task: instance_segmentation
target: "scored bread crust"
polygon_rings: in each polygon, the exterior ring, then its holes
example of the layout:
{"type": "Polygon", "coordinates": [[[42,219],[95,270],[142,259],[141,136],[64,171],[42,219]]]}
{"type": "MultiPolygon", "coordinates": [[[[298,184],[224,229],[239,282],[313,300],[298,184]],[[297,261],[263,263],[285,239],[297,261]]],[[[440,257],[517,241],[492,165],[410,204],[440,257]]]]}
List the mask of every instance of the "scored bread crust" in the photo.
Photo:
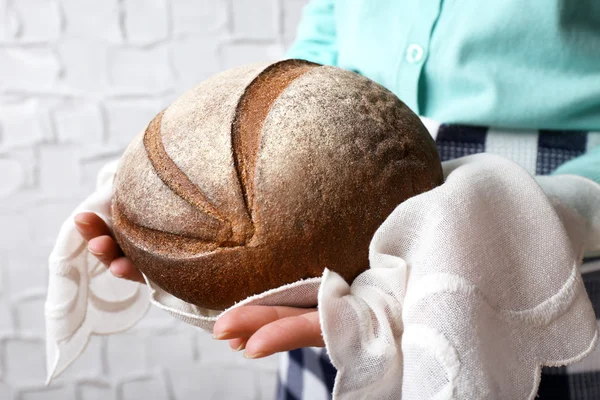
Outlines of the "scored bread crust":
{"type": "MultiPolygon", "coordinates": [[[[263,63],[236,68],[216,75],[198,85],[173,102],[161,115],[160,133],[166,153],[228,221],[248,221],[248,217],[240,192],[236,174],[231,167],[233,163],[231,152],[231,124],[235,116],[235,109],[246,88],[269,64],[263,63]]],[[[146,132],[142,132],[128,146],[121,159],[115,182],[115,197],[120,199],[118,206],[124,215],[137,225],[160,231],[202,239],[211,240],[210,232],[215,220],[175,194],[157,175],[149,159],[143,142],[146,132]]]]}
{"type": "Polygon", "coordinates": [[[441,167],[433,141],[416,116],[390,92],[373,82],[350,72],[297,60],[287,60],[270,66],[260,65],[228,71],[212,78],[185,95],[152,121],[143,136],[132,143],[124,155],[116,177],[113,207],[113,222],[118,242],[137,267],[164,290],[190,303],[216,310],[224,309],[249,296],[305,278],[319,276],[326,267],[336,271],[350,282],[368,266],[368,245],[375,230],[399,203],[411,196],[433,188],[442,182],[441,167]]]}

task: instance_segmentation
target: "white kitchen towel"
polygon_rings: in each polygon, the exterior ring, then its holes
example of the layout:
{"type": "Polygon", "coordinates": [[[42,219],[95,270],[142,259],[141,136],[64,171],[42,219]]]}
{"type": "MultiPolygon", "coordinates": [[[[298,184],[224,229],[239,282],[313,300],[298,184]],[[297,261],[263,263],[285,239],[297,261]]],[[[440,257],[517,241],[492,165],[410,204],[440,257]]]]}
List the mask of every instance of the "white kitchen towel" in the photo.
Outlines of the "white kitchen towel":
{"type": "MultiPolygon", "coordinates": [[[[338,372],[333,396],[340,399],[371,398],[531,398],[536,393],[541,365],[562,365],[577,361],[592,350],[597,340],[596,320],[577,268],[585,250],[598,250],[600,186],[583,178],[565,176],[544,178],[539,183],[515,163],[487,153],[444,163],[446,181],[442,186],[402,203],[379,228],[370,246],[371,268],[349,285],[327,269],[323,277],[300,281],[247,299],[237,304],[273,304],[306,307],[316,305],[318,293],[321,318],[327,349],[338,372]]],[[[92,260],[70,217],[64,224],[50,259],[50,281],[46,310],[49,380],[58,375],[82,352],[90,335],[118,333],[135,324],[143,316],[149,301],[187,322],[210,331],[223,311],[202,309],[173,297],[148,281],[150,297],[143,285],[112,277],[105,268],[92,260]]],[[[114,164],[105,169],[97,191],[75,211],[94,211],[110,222],[110,198],[114,164]]]]}
{"type": "Polygon", "coordinates": [[[497,156],[479,154],[444,163],[445,183],[436,189],[408,200],[396,208],[377,231],[370,245],[370,268],[349,285],[335,273],[326,270],[320,289],[319,308],[327,350],[337,372],[333,397],[340,399],[532,399],[536,396],[542,365],[557,366],[576,362],[591,352],[597,341],[597,323],[578,269],[585,251],[600,250],[600,186],[588,179],[572,176],[539,177],[541,185],[517,164],[497,156]]]}
{"type": "Polygon", "coordinates": [[[106,165],[99,173],[96,191],[83,202],[67,219],[62,225],[54,248],[49,258],[49,273],[48,292],[45,307],[47,367],[47,383],[64,371],[85,349],[91,335],[113,334],[124,331],[135,325],[144,315],[149,306],[148,289],[143,285],[114,277],[97,259],[90,254],[85,243],[76,228],[73,217],[79,212],[88,211],[96,212],[111,227],[110,209],[113,179],[117,165],[116,161],[106,165]]]}

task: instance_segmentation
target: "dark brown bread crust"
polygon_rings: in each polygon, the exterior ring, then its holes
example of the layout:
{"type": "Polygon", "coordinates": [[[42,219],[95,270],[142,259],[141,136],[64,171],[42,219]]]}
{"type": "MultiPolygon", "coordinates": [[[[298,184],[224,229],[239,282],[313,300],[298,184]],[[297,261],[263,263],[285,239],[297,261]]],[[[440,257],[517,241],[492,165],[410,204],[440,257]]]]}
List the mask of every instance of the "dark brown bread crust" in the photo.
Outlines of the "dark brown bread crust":
{"type": "Polygon", "coordinates": [[[246,206],[250,215],[252,210],[254,194],[254,178],[256,162],[258,156],[262,127],[271,107],[276,100],[292,81],[309,70],[320,65],[298,60],[290,60],[286,62],[274,64],[264,70],[248,87],[241,98],[236,111],[236,115],[232,127],[232,143],[234,160],[246,206]]]}
{"type": "Polygon", "coordinates": [[[145,132],[144,139],[144,146],[151,164],[159,178],[172,192],[203,213],[207,215],[207,222],[198,228],[202,232],[201,236],[203,236],[219,245],[225,245],[229,243],[232,238],[232,232],[231,223],[222,216],[216,208],[197,187],[189,179],[179,168],[167,154],[163,145],[160,130],[164,110],[156,116],[150,123],[145,132]]]}
{"type": "MultiPolygon", "coordinates": [[[[268,66],[247,86],[237,105],[231,124],[231,158],[249,218],[248,224],[233,223],[214,203],[215,193],[203,192],[186,175],[169,156],[162,145],[160,128],[162,113],[151,122],[144,136],[145,150],[155,173],[172,192],[205,215],[192,235],[178,234],[144,225],[135,210],[145,210],[142,206],[122,208],[133,199],[126,186],[136,175],[148,173],[147,167],[133,164],[130,154],[119,168],[113,205],[113,221],[117,239],[124,251],[151,280],[168,292],[188,302],[211,309],[223,309],[249,296],[304,278],[320,276],[325,267],[335,270],[350,282],[368,267],[368,245],[375,230],[396,206],[407,198],[432,188],[442,182],[441,167],[433,141],[416,116],[392,94],[377,84],[350,72],[297,60],[289,60],[268,66]]],[[[133,150],[136,155],[143,150],[138,147],[133,150]]]]}

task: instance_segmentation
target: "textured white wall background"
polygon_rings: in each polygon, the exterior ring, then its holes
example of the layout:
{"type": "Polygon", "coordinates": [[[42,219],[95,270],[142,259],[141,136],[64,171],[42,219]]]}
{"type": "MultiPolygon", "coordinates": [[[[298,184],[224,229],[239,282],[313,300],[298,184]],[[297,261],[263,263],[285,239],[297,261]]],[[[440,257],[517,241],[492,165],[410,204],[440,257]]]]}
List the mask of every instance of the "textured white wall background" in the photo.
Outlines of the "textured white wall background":
{"type": "Polygon", "coordinates": [[[103,163],[119,156],[127,143],[152,117],[190,86],[225,68],[247,62],[280,58],[293,38],[304,0],[0,0],[0,400],[109,400],[268,399],[274,397],[276,358],[250,362],[209,336],[171,318],[156,308],[139,325],[125,334],[94,338],[82,358],[51,386],[44,387],[45,359],[43,308],[47,281],[46,261],[61,222],[93,188],[95,174],[103,163]]]}

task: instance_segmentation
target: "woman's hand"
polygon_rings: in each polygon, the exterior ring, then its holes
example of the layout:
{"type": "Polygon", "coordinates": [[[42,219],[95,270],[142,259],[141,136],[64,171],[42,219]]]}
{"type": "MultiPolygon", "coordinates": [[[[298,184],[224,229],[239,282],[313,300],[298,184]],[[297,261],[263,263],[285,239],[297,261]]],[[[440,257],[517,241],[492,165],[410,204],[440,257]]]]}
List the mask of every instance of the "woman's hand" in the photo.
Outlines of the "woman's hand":
{"type": "MultiPolygon", "coordinates": [[[[219,319],[214,327],[214,338],[221,340],[229,340],[230,347],[235,350],[246,350],[244,355],[248,358],[259,358],[268,356],[275,353],[310,346],[323,347],[324,343],[319,320],[318,311],[314,309],[272,306],[242,306],[228,312],[219,319]]],[[[82,236],[88,243],[88,250],[109,268],[110,272],[117,277],[139,282],[145,283],[142,274],[124,254],[112,236],[108,227],[102,219],[92,212],[85,212],[75,215],[75,225],[82,236]]]]}
{"type": "Polygon", "coordinates": [[[245,350],[244,356],[248,358],[259,358],[268,356],[278,352],[313,346],[318,347],[325,347],[323,339],[317,309],[309,309],[275,306],[242,306],[228,312],[218,319],[214,327],[213,334],[214,338],[222,340],[228,339],[230,347],[234,350],[245,350]]]}
{"type": "Polygon", "coordinates": [[[121,249],[110,234],[110,230],[103,220],[94,213],[90,212],[85,212],[75,215],[75,225],[82,236],[88,243],[88,250],[104,264],[108,267],[111,273],[117,277],[143,283],[146,283],[141,273],[133,264],[129,258],[125,257],[121,249]]]}

